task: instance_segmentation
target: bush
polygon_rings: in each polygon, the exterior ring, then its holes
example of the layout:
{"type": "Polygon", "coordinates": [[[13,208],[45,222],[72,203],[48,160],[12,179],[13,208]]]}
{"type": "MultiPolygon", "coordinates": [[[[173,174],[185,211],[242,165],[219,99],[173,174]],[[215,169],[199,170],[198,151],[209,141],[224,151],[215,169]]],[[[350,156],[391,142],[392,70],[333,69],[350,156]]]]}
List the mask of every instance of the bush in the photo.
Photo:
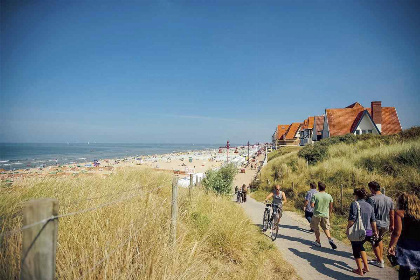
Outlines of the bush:
{"type": "Polygon", "coordinates": [[[322,142],[318,142],[313,145],[309,145],[305,146],[302,150],[299,151],[298,156],[303,158],[308,161],[308,163],[312,165],[325,159],[328,157],[328,150],[326,146],[318,144],[322,142]]]}
{"type": "Polygon", "coordinates": [[[399,135],[400,138],[404,140],[408,140],[413,139],[420,138],[420,127],[418,126],[416,126],[409,129],[403,130],[399,135]]]}
{"type": "Polygon", "coordinates": [[[231,193],[233,180],[237,172],[236,166],[232,164],[227,165],[222,167],[218,170],[210,170],[206,172],[206,177],[202,180],[203,185],[206,189],[211,190],[219,194],[226,195],[231,193]]]}

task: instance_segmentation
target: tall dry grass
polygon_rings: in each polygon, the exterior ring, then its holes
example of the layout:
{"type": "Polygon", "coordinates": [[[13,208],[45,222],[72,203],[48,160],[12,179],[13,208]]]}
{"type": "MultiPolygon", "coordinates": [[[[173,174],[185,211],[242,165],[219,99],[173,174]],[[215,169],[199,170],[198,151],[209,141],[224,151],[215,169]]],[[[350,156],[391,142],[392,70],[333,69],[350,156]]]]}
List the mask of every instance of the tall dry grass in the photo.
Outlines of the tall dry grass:
{"type": "Polygon", "coordinates": [[[305,194],[309,188],[309,183],[321,181],[326,182],[327,190],[334,198],[334,217],[332,221],[333,233],[336,237],[346,240],[345,231],[349,205],[354,199],[352,194],[355,187],[367,187],[368,182],[374,180],[384,187],[388,196],[395,199],[399,192],[406,191],[420,193],[420,138],[414,137],[401,141],[398,137],[381,139],[380,137],[366,137],[366,139],[351,143],[335,143],[328,146],[327,157],[321,161],[308,165],[305,159],[299,157],[297,152],[291,152],[275,158],[267,164],[262,171],[258,189],[253,195],[257,200],[262,200],[272,188],[273,184],[280,184],[288,197],[293,203],[289,204],[294,210],[303,208],[305,194]],[[344,191],[342,203],[340,192],[341,184],[344,191]]]}
{"type": "MultiPolygon", "coordinates": [[[[169,243],[170,205],[172,175],[141,167],[121,169],[108,177],[92,176],[52,178],[35,178],[16,181],[12,187],[1,189],[0,200],[1,232],[21,228],[21,213],[23,203],[29,199],[48,197],[57,198],[60,204],[60,214],[86,209],[111,201],[121,199],[121,202],[89,212],[59,219],[56,277],[60,279],[198,279],[255,279],[268,275],[275,279],[292,279],[297,277],[295,273],[272,245],[245,216],[242,209],[225,197],[209,194],[198,188],[193,189],[193,198],[190,202],[188,193],[180,188],[177,239],[176,248],[171,247],[169,243]]],[[[0,237],[0,279],[17,279],[20,271],[21,233],[0,237]]]]}

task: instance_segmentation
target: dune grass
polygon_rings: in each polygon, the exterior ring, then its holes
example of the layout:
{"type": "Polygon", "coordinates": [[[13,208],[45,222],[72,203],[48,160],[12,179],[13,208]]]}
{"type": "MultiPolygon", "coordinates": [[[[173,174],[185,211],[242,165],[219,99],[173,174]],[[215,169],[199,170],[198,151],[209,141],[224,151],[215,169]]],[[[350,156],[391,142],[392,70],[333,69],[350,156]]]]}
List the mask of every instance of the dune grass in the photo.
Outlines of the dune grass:
{"type": "Polygon", "coordinates": [[[302,148],[301,147],[295,146],[292,146],[288,147],[283,147],[277,150],[273,151],[268,154],[268,156],[267,160],[270,161],[278,157],[294,151],[298,151],[302,148]]]}
{"type": "MultiPolygon", "coordinates": [[[[31,178],[15,181],[11,187],[1,188],[0,201],[0,222],[1,232],[17,229],[21,228],[21,213],[24,202],[31,199],[49,197],[58,199],[60,206],[60,214],[76,211],[120,199],[124,201],[87,213],[59,219],[58,241],[56,265],[56,277],[60,279],[73,279],[77,278],[94,279],[255,279],[267,276],[276,279],[297,279],[296,273],[282,258],[271,242],[264,237],[245,215],[242,209],[226,197],[206,192],[199,188],[194,188],[191,202],[185,189],[180,189],[179,198],[179,212],[177,228],[177,241],[174,249],[169,243],[170,207],[172,174],[156,171],[142,167],[120,169],[109,177],[91,176],[48,178],[31,178]],[[107,257],[104,261],[95,267],[96,263],[107,257]]],[[[0,237],[0,279],[18,279],[20,269],[21,233],[0,237]]]]}
{"type": "Polygon", "coordinates": [[[352,194],[355,187],[367,187],[368,182],[375,180],[385,189],[388,196],[395,199],[399,193],[405,191],[420,194],[420,128],[413,128],[394,136],[372,136],[368,135],[360,138],[349,136],[327,139],[324,144],[303,149],[298,152],[294,151],[284,154],[269,161],[262,171],[260,180],[256,186],[258,190],[251,195],[261,201],[272,188],[274,184],[280,184],[288,197],[293,202],[288,204],[298,211],[302,212],[305,194],[311,181],[315,182],[322,181],[327,184],[327,191],[334,197],[334,215],[332,219],[333,234],[338,238],[348,242],[345,233],[345,225],[349,206],[354,198],[352,194]],[[343,200],[341,201],[340,192],[341,184],[343,188],[343,200]],[[312,160],[307,164],[308,159],[312,160]]]}

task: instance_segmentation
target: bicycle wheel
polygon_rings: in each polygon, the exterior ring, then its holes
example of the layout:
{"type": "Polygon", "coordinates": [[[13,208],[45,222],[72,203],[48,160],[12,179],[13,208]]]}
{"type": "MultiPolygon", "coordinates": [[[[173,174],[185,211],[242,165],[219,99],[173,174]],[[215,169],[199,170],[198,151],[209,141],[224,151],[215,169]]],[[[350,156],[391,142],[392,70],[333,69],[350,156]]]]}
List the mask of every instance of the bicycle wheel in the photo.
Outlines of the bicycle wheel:
{"type": "Polygon", "coordinates": [[[263,223],[263,231],[266,231],[268,227],[269,217],[269,210],[267,209],[266,208],[264,212],[263,223]]]}
{"type": "Polygon", "coordinates": [[[274,216],[271,226],[271,237],[272,241],[275,241],[277,237],[278,231],[278,214],[274,216]]]}

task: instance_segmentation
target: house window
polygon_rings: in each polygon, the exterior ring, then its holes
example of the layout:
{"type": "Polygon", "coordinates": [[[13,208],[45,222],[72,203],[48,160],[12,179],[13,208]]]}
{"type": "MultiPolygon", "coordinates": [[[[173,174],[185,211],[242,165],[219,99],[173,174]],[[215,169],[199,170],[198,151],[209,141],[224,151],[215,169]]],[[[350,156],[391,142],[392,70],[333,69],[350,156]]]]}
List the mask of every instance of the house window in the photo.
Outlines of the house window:
{"type": "Polygon", "coordinates": [[[367,130],[362,130],[362,134],[367,134],[367,130]]]}
{"type": "Polygon", "coordinates": [[[356,135],[360,135],[360,130],[356,130],[356,135]]]}
{"type": "Polygon", "coordinates": [[[371,134],[374,132],[372,130],[368,130],[368,133],[371,134]]]}

